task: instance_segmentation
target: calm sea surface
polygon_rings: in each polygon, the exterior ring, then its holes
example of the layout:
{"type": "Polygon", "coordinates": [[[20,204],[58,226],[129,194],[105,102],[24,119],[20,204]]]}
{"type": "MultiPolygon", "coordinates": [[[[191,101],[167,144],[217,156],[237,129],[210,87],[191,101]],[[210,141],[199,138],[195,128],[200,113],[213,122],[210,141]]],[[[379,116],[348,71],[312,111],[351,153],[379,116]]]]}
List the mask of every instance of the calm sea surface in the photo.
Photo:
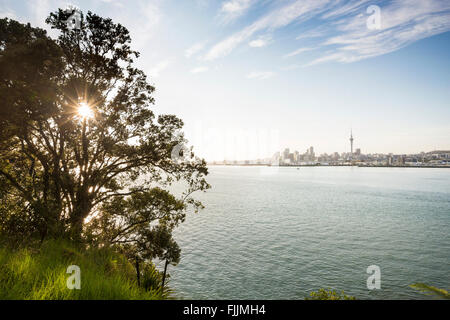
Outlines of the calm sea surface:
{"type": "Polygon", "coordinates": [[[192,299],[303,299],[311,291],[321,288],[335,288],[361,299],[419,299],[425,297],[407,286],[412,283],[421,282],[450,290],[450,169],[332,167],[273,168],[263,167],[226,167],[216,166],[210,168],[208,182],[213,186],[207,193],[198,195],[207,208],[198,214],[189,214],[186,221],[176,232],[175,236],[182,250],[182,259],[178,266],[170,267],[171,285],[179,298],[192,299]],[[366,270],[372,264],[381,268],[381,290],[368,291],[366,284],[368,276],[366,270]]]}

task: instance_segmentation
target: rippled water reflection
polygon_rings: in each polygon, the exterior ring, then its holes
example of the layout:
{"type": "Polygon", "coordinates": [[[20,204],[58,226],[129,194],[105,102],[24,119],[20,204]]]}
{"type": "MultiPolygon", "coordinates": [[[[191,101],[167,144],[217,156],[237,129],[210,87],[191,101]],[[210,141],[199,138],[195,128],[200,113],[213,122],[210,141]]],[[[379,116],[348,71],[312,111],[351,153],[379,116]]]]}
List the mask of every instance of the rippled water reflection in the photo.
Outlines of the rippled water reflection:
{"type": "Polygon", "coordinates": [[[196,215],[189,215],[186,222],[178,229],[175,236],[182,249],[182,259],[180,265],[171,268],[171,284],[180,298],[197,299],[302,299],[311,291],[323,287],[332,287],[363,299],[411,299],[424,297],[408,287],[410,283],[421,282],[450,289],[450,169],[387,168],[327,167],[292,168],[224,167],[211,167],[208,179],[213,188],[200,197],[207,208],[196,215]],[[381,290],[368,291],[366,268],[370,265],[378,265],[381,269],[381,290]]]}

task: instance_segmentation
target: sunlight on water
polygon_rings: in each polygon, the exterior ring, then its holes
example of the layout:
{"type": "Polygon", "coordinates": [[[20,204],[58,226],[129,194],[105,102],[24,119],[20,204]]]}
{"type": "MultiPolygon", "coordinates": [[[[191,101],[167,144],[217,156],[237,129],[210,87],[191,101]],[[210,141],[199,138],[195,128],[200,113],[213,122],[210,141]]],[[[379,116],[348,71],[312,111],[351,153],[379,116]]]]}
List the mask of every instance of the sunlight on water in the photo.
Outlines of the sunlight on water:
{"type": "Polygon", "coordinates": [[[331,287],[362,299],[415,299],[424,297],[407,286],[415,282],[424,282],[437,287],[450,289],[450,169],[327,167],[278,168],[270,172],[259,167],[211,167],[208,180],[212,187],[206,194],[198,195],[207,208],[197,215],[189,215],[186,222],[177,231],[175,236],[182,250],[181,264],[171,268],[171,284],[180,298],[199,299],[302,299],[312,290],[331,287]],[[369,291],[366,286],[366,267],[377,264],[381,269],[381,290],[369,291]]]}

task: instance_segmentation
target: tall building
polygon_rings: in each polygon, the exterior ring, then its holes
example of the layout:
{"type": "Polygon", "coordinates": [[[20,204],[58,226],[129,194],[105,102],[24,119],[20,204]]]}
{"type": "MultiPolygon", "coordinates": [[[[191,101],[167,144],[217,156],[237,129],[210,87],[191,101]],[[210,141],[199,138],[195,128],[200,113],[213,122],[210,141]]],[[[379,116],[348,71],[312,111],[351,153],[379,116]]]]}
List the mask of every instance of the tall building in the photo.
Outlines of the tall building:
{"type": "Polygon", "coordinates": [[[351,155],[353,155],[353,145],[354,139],[352,133],[352,129],[351,132],[350,140],[351,148],[351,155]]]}
{"type": "Polygon", "coordinates": [[[315,157],[314,148],[311,146],[310,148],[306,150],[305,159],[309,161],[315,161],[315,157]]]}
{"type": "Polygon", "coordinates": [[[272,157],[271,161],[270,159],[270,164],[273,166],[279,166],[281,162],[281,156],[280,152],[276,152],[272,157]]]}
{"type": "Polygon", "coordinates": [[[393,158],[392,154],[389,154],[387,157],[387,165],[391,166],[393,163],[393,158]]]}
{"type": "Polygon", "coordinates": [[[294,151],[294,162],[297,163],[300,161],[299,151],[298,153],[298,151],[294,151]]]}
{"type": "Polygon", "coordinates": [[[286,148],[283,153],[283,160],[285,160],[289,158],[290,150],[289,148],[286,148]]]}

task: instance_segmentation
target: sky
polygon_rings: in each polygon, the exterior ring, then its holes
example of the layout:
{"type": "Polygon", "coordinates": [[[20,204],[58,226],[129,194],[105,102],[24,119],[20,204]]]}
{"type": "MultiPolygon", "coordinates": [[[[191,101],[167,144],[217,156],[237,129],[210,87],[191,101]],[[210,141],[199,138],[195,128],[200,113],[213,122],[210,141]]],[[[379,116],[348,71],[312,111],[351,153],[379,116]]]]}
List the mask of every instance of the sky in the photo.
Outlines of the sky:
{"type": "Polygon", "coordinates": [[[186,135],[196,154],[208,160],[242,160],[270,157],[274,152],[287,148],[304,152],[313,145],[317,154],[350,151],[349,130],[353,130],[355,148],[361,148],[362,153],[385,153],[404,154],[450,148],[450,0],[407,0],[385,1],[351,0],[127,0],[66,1],[52,0],[0,0],[0,17],[7,17],[48,29],[44,21],[51,11],[73,5],[85,12],[90,11],[124,25],[131,31],[133,49],[140,51],[141,56],[137,63],[146,73],[156,88],[154,110],[161,114],[175,114],[184,120],[186,135]]]}

